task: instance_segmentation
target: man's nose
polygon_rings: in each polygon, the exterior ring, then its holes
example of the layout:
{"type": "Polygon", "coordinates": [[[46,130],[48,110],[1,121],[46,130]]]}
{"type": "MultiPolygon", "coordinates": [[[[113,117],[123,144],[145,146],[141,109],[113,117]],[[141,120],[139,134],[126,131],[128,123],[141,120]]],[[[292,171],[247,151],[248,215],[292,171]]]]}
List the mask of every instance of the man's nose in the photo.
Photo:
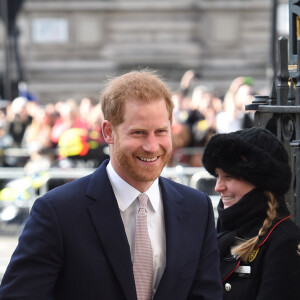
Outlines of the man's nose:
{"type": "Polygon", "coordinates": [[[153,152],[151,153],[158,151],[159,147],[159,143],[158,143],[157,139],[154,134],[148,134],[148,135],[145,142],[143,146],[144,150],[148,152],[153,152]]]}

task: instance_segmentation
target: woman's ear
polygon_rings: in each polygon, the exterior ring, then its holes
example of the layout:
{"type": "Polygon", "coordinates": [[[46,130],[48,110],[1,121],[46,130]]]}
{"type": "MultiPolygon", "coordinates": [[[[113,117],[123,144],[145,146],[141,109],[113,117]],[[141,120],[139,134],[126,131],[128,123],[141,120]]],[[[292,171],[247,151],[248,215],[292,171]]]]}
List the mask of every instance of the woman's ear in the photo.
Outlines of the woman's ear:
{"type": "Polygon", "coordinates": [[[110,122],[106,120],[104,120],[102,124],[102,131],[104,139],[108,144],[113,144],[114,142],[114,131],[112,126],[110,122]]]}

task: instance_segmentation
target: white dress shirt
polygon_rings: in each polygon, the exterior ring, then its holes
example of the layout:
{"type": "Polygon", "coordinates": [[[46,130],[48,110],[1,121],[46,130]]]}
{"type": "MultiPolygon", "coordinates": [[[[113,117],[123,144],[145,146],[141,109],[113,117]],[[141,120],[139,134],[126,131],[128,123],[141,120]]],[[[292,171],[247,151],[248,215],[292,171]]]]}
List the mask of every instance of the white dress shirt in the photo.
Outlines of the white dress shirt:
{"type": "MultiPolygon", "coordinates": [[[[157,178],[145,193],[149,199],[147,206],[147,217],[148,229],[153,251],[153,291],[152,295],[154,295],[156,291],[166,265],[166,246],[165,229],[163,203],[157,178]]],[[[119,206],[121,216],[125,229],[130,248],[132,261],[133,261],[134,251],[134,242],[136,218],[139,206],[139,201],[137,198],[140,192],[123,180],[114,170],[110,161],[107,167],[107,173],[119,206]]]]}

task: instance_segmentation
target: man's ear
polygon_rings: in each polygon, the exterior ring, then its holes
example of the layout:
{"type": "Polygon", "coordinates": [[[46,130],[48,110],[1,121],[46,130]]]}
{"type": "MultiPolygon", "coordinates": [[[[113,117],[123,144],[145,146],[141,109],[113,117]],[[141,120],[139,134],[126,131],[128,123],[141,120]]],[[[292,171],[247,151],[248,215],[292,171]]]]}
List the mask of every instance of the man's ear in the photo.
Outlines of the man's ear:
{"type": "Polygon", "coordinates": [[[102,124],[102,131],[104,140],[109,144],[113,144],[114,142],[114,131],[112,126],[110,122],[106,120],[104,120],[102,124]]]}

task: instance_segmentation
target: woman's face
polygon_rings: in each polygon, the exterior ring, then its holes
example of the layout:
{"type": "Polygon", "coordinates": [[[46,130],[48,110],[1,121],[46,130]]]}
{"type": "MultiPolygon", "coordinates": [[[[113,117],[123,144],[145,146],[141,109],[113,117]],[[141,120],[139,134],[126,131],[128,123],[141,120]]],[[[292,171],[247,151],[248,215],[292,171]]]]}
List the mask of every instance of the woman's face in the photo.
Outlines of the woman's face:
{"type": "Polygon", "coordinates": [[[246,194],[255,188],[256,187],[252,184],[242,179],[238,179],[234,178],[227,174],[221,169],[220,168],[216,168],[217,180],[216,179],[215,191],[220,194],[225,209],[231,206],[236,203],[246,194]]]}

